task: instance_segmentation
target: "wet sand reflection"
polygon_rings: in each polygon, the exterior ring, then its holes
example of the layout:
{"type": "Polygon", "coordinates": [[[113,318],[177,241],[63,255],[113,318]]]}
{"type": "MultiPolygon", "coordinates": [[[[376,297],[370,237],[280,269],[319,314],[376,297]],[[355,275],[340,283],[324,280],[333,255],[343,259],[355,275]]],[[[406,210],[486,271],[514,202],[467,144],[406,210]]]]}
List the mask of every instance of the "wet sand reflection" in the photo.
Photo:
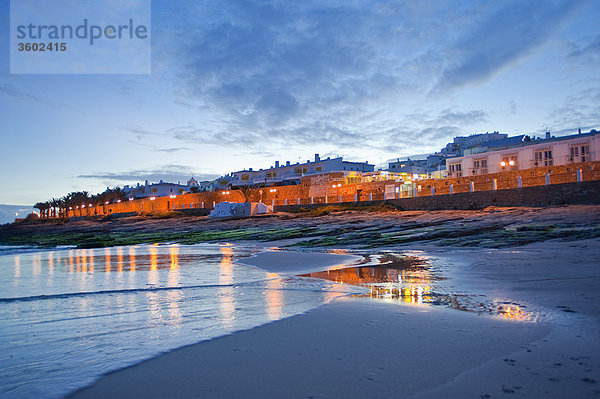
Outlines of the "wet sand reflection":
{"type": "Polygon", "coordinates": [[[221,314],[221,320],[224,326],[228,328],[233,328],[235,319],[235,294],[234,289],[231,285],[234,281],[232,257],[234,251],[229,247],[225,246],[220,248],[222,259],[220,263],[220,274],[219,283],[223,286],[219,288],[219,294],[221,314]]]}
{"type": "Polygon", "coordinates": [[[267,278],[265,295],[267,314],[270,320],[278,320],[281,318],[283,303],[283,299],[282,282],[279,275],[275,273],[266,273],[266,278],[267,278]]]}
{"type": "Polygon", "coordinates": [[[405,256],[397,254],[385,254],[371,257],[376,261],[371,261],[372,265],[331,270],[301,275],[301,277],[309,277],[329,280],[341,284],[359,285],[368,287],[369,293],[365,295],[355,295],[361,297],[367,297],[418,305],[440,305],[459,310],[498,315],[510,320],[532,320],[537,317],[534,313],[526,311],[523,306],[513,302],[498,302],[490,299],[483,295],[467,294],[460,292],[452,292],[452,288],[444,284],[445,278],[433,273],[430,263],[426,258],[415,256],[405,256]]]}

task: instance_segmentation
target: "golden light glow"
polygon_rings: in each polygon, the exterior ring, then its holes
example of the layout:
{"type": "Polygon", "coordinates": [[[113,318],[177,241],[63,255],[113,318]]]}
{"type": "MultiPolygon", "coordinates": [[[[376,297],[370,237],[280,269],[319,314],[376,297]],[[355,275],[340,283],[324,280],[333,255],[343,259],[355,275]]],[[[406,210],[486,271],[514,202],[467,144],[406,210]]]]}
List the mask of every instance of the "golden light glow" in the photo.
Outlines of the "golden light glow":
{"type": "Polygon", "coordinates": [[[123,272],[123,263],[124,265],[123,258],[123,248],[121,247],[117,247],[117,255],[118,271],[119,273],[123,272]]]}
{"type": "MultiPolygon", "coordinates": [[[[20,255],[19,257],[18,255],[14,257],[14,276],[17,278],[19,278],[21,273],[20,266],[20,255]]],[[[16,279],[15,281],[17,281],[16,279]]]]}
{"type": "Polygon", "coordinates": [[[48,266],[49,274],[52,275],[54,270],[54,252],[52,251],[48,253],[48,266]]]}
{"type": "Polygon", "coordinates": [[[170,247],[169,251],[170,255],[170,270],[174,270],[178,269],[178,246],[175,244],[170,247]]]}
{"type": "Polygon", "coordinates": [[[136,251],[135,247],[131,246],[130,248],[129,246],[129,255],[130,271],[135,271],[136,269],[136,251]]]}
{"type": "Polygon", "coordinates": [[[230,247],[225,246],[220,248],[220,250],[223,256],[220,265],[220,276],[219,280],[222,287],[219,288],[220,296],[221,320],[226,328],[233,328],[235,317],[235,295],[233,287],[231,285],[234,280],[232,259],[233,251],[230,247]]]}
{"type": "Polygon", "coordinates": [[[105,272],[108,273],[111,271],[111,253],[110,248],[105,248],[105,272]]]}
{"type": "Polygon", "coordinates": [[[506,166],[506,162],[505,161],[501,161],[500,164],[500,166],[505,167],[506,166]]]}
{"type": "Polygon", "coordinates": [[[150,247],[150,271],[154,271],[158,269],[158,258],[157,253],[158,255],[157,246],[155,245],[150,247]]]}
{"type": "Polygon", "coordinates": [[[69,253],[69,272],[70,274],[74,273],[74,260],[73,255],[74,251],[72,250],[70,250],[69,253]]]}
{"type": "Polygon", "coordinates": [[[283,293],[281,289],[282,285],[279,275],[275,273],[266,273],[267,281],[267,285],[265,295],[266,302],[267,308],[267,313],[270,320],[278,320],[281,318],[283,303],[283,293]]]}
{"type": "Polygon", "coordinates": [[[86,273],[88,269],[87,266],[87,254],[85,250],[81,250],[79,251],[80,255],[81,256],[79,256],[81,268],[78,268],[78,272],[79,271],[86,273]]]}
{"type": "Polygon", "coordinates": [[[39,253],[32,255],[33,267],[33,275],[35,276],[39,276],[41,273],[41,254],[39,253]]]}
{"type": "Polygon", "coordinates": [[[94,254],[92,249],[88,250],[89,256],[89,272],[92,273],[94,272],[94,254]]]}

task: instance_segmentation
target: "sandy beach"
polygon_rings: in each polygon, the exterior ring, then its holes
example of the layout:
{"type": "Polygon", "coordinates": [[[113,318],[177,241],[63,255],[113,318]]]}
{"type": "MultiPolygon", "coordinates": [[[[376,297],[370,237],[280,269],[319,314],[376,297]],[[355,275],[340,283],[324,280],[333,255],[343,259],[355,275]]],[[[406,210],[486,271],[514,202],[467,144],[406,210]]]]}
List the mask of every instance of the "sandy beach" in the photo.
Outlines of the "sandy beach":
{"type": "MultiPolygon", "coordinates": [[[[600,278],[600,239],[593,238],[579,241],[551,240],[513,248],[493,249],[470,248],[453,250],[425,245],[417,248],[442,270],[446,280],[460,292],[484,295],[499,303],[519,303],[525,317],[508,317],[420,304],[413,305],[390,299],[343,297],[307,313],[216,339],[181,348],[128,368],[107,374],[91,386],[68,396],[74,398],[138,397],[159,398],[360,398],[420,398],[439,397],[472,398],[521,397],[563,398],[568,397],[591,398],[600,396],[600,278]]],[[[314,258],[314,254],[275,252],[246,261],[273,273],[306,273],[316,270],[307,260],[322,262],[319,267],[336,265],[340,259],[314,258]]]]}

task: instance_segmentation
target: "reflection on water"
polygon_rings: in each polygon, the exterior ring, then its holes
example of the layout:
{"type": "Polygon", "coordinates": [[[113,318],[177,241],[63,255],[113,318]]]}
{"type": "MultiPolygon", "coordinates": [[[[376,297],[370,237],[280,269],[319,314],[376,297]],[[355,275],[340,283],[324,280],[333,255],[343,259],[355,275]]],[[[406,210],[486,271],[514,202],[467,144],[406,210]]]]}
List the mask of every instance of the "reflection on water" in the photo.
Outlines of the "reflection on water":
{"type": "Polygon", "coordinates": [[[177,347],[217,337],[237,330],[250,328],[309,310],[349,292],[357,292],[356,288],[344,287],[329,281],[289,278],[237,263],[236,259],[253,255],[258,249],[219,245],[194,246],[178,245],[139,245],[133,246],[91,249],[69,249],[0,255],[0,284],[3,288],[0,298],[0,391],[1,398],[58,398],[113,369],[123,367],[177,347]]]}
{"type": "Polygon", "coordinates": [[[231,247],[225,246],[219,248],[223,256],[220,265],[220,284],[219,293],[221,314],[220,317],[223,324],[228,328],[233,328],[235,319],[235,294],[234,289],[231,285],[234,280],[232,259],[233,251],[231,247]]]}
{"type": "Polygon", "coordinates": [[[333,281],[340,284],[365,286],[370,290],[367,294],[355,296],[367,297],[418,305],[440,305],[460,310],[499,315],[507,319],[522,320],[531,320],[535,318],[534,314],[525,310],[523,305],[510,302],[498,302],[491,300],[484,295],[468,294],[454,291],[445,278],[434,272],[429,260],[422,256],[408,256],[392,253],[386,253],[367,257],[367,264],[363,266],[338,269],[332,269],[325,271],[301,275],[301,277],[307,277],[318,278],[333,281]]]}
{"type": "Polygon", "coordinates": [[[266,273],[267,280],[265,293],[267,313],[270,320],[277,320],[281,318],[281,312],[283,304],[283,300],[282,281],[279,275],[275,273],[266,273]]]}
{"type": "Polygon", "coordinates": [[[170,247],[170,270],[174,270],[178,269],[179,262],[178,247],[178,246],[179,245],[175,244],[170,247]]]}

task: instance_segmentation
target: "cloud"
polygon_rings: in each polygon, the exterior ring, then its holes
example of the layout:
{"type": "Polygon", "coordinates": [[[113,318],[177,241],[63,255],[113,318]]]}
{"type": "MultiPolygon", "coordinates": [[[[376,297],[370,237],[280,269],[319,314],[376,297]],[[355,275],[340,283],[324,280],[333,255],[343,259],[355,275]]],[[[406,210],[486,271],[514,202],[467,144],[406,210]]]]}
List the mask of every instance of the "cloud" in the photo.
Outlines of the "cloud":
{"type": "Polygon", "coordinates": [[[435,121],[428,123],[433,125],[448,124],[467,126],[486,121],[488,120],[488,116],[486,112],[482,110],[473,110],[465,112],[458,111],[453,108],[449,108],[442,110],[439,116],[435,121]]]}
{"type": "Polygon", "coordinates": [[[569,53],[566,58],[579,59],[583,59],[587,62],[592,63],[598,63],[600,56],[600,35],[597,35],[590,40],[589,38],[583,41],[583,44],[576,44],[577,48],[569,53]]]}
{"type": "Polygon", "coordinates": [[[15,98],[38,103],[43,103],[45,102],[43,98],[30,94],[23,90],[11,84],[5,83],[0,84],[0,94],[1,94],[15,98]]]}
{"type": "Polygon", "coordinates": [[[546,41],[556,32],[558,27],[568,20],[573,12],[583,1],[567,1],[525,2],[516,0],[508,2],[501,2],[501,8],[490,14],[487,18],[481,19],[473,29],[462,36],[451,49],[447,50],[446,66],[434,91],[443,91],[463,86],[470,83],[485,81],[499,71],[527,55],[546,41]]]}
{"type": "Polygon", "coordinates": [[[564,24],[581,1],[553,0],[535,3],[518,1],[472,3],[465,0],[422,2],[399,1],[395,2],[367,0],[293,3],[288,1],[248,2],[225,1],[194,6],[180,2],[181,13],[161,14],[161,23],[170,25],[152,37],[159,43],[157,52],[166,52],[176,75],[176,103],[188,109],[197,110],[202,122],[176,127],[166,133],[182,142],[235,147],[257,151],[268,145],[270,151],[297,146],[335,146],[344,151],[358,147],[382,151],[402,151],[414,145],[420,134],[430,134],[435,142],[426,143],[429,149],[451,140],[453,132],[464,134],[490,120],[487,110],[450,106],[453,100],[436,94],[445,94],[473,83],[483,82],[538,49],[564,24]],[[417,109],[419,102],[425,109],[417,109]]]}
{"type": "Polygon", "coordinates": [[[203,174],[199,173],[193,168],[189,166],[171,164],[151,169],[147,169],[133,170],[121,172],[102,172],[82,175],[78,175],[77,178],[90,179],[95,179],[114,182],[143,182],[147,180],[151,182],[157,182],[161,180],[169,182],[186,181],[192,176],[199,180],[212,180],[220,176],[215,174],[203,174]]]}
{"type": "Polygon", "coordinates": [[[172,148],[165,148],[155,149],[155,151],[160,152],[172,153],[180,151],[187,151],[192,150],[191,148],[187,147],[174,147],[172,148]]]}
{"type": "MultiPolygon", "coordinates": [[[[566,97],[563,104],[555,107],[551,110],[547,117],[550,122],[547,128],[554,132],[575,132],[578,128],[582,128],[582,131],[589,130],[593,128],[600,129],[600,90],[600,81],[589,80],[590,85],[594,86],[581,91],[573,95],[566,97]]],[[[542,133],[545,129],[540,129],[537,133],[542,133]]]]}
{"type": "Polygon", "coordinates": [[[56,109],[67,109],[82,114],[83,112],[79,109],[70,105],[56,101],[55,99],[48,97],[35,95],[28,92],[28,91],[9,83],[0,83],[0,95],[8,96],[22,101],[29,106],[33,103],[39,104],[56,109]]]}

